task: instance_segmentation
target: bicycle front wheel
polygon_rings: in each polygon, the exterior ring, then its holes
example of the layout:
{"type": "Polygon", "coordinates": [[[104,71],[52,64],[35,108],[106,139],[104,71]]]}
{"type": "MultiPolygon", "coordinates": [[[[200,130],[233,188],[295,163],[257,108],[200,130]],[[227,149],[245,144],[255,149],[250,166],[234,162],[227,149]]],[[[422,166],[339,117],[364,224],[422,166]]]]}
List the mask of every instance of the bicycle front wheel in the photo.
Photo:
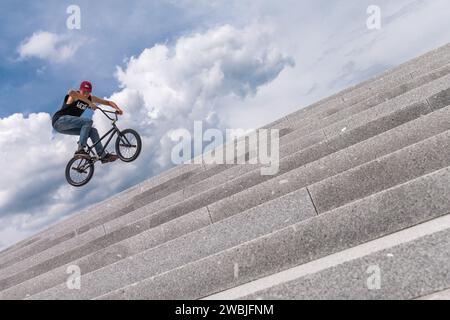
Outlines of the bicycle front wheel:
{"type": "Polygon", "coordinates": [[[69,162],[66,167],[65,175],[67,182],[71,185],[76,187],[80,187],[86,185],[91,179],[94,173],[94,163],[89,159],[77,157],[73,157],[69,162]]]}
{"type": "Polygon", "coordinates": [[[126,129],[121,132],[118,137],[116,141],[116,152],[118,156],[122,161],[127,162],[131,162],[137,159],[141,151],[142,145],[141,139],[138,133],[131,129],[126,129]]]}

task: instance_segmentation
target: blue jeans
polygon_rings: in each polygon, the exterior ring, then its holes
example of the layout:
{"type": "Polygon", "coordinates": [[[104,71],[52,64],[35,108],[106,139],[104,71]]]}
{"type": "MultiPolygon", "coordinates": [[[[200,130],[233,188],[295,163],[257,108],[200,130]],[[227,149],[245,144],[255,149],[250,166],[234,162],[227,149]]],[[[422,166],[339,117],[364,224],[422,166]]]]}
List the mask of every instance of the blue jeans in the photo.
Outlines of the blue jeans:
{"type": "MultiPolygon", "coordinates": [[[[71,135],[79,135],[79,145],[86,148],[88,136],[91,140],[93,144],[101,139],[96,128],[92,128],[93,122],[91,119],[83,118],[69,115],[65,115],[60,117],[54,124],[54,129],[58,132],[62,134],[71,135]]],[[[101,142],[94,146],[98,156],[103,156],[102,152],[103,148],[101,142]]]]}

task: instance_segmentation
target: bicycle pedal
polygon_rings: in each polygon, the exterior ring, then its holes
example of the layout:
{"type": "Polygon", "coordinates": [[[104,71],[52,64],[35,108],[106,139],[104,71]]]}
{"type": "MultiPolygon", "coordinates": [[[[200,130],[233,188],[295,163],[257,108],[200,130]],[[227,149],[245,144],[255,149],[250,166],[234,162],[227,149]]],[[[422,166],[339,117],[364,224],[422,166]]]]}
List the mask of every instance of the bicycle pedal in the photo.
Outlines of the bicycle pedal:
{"type": "Polygon", "coordinates": [[[90,159],[92,158],[88,155],[74,155],[74,158],[79,159],[90,159]]]}

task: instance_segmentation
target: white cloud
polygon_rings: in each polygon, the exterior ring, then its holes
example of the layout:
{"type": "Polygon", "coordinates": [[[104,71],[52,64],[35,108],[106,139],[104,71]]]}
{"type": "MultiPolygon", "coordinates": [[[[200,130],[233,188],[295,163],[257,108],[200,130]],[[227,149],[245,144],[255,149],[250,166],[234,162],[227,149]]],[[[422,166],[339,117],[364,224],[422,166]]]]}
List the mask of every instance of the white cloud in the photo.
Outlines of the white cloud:
{"type": "Polygon", "coordinates": [[[70,37],[66,35],[59,35],[54,33],[43,31],[39,31],[23,41],[18,48],[18,52],[21,59],[31,58],[33,57],[58,63],[64,62],[72,57],[80,46],[84,44],[86,40],[79,37],[70,37]]]}
{"type": "Polygon", "coordinates": [[[285,0],[281,3],[271,1],[253,2],[249,11],[237,10],[236,14],[248,11],[264,25],[270,25],[276,35],[275,44],[281,51],[295,59],[296,63],[295,68],[286,68],[270,85],[261,87],[257,95],[232,103],[222,116],[235,126],[247,128],[261,126],[319,100],[351,85],[356,84],[399,64],[447,43],[449,38],[450,22],[447,16],[449,2],[445,0],[428,1],[418,0],[403,0],[393,1],[381,0],[376,3],[382,8],[383,21],[381,31],[369,31],[366,26],[366,8],[374,2],[369,0],[355,1],[309,1],[285,0]]]}
{"type": "Polygon", "coordinates": [[[125,71],[118,67],[117,77],[122,87],[138,91],[142,94],[146,104],[155,108],[152,112],[156,112],[159,116],[173,117],[178,115],[180,110],[189,111],[193,114],[200,110],[199,114],[204,115],[204,109],[212,108],[211,103],[216,98],[231,95],[242,98],[255,94],[258,87],[271,81],[288,65],[293,65],[292,59],[284,57],[276,48],[272,47],[268,30],[264,30],[261,26],[253,25],[242,30],[226,25],[201,34],[180,38],[174,46],[157,45],[149,49],[145,49],[138,58],[132,57],[129,62],[125,71]]]}
{"type": "MultiPolygon", "coordinates": [[[[3,245],[9,244],[54,222],[88,204],[94,203],[171,166],[171,150],[175,143],[169,133],[181,128],[191,129],[195,120],[205,120],[204,127],[212,126],[224,129],[225,124],[220,121],[220,112],[228,106],[224,103],[230,99],[237,101],[256,94],[260,86],[270,83],[285,68],[293,65],[292,59],[286,57],[271,44],[272,38],[271,32],[255,24],[241,29],[226,25],[200,33],[184,36],[171,45],[160,44],[144,50],[139,56],[130,58],[124,68],[118,67],[116,73],[121,89],[109,98],[124,108],[125,113],[118,124],[121,129],[134,128],[141,134],[144,146],[142,154],[136,162],[128,164],[118,162],[107,166],[98,166],[92,181],[83,189],[75,189],[66,183],[64,177],[65,165],[75,148],[76,137],[52,134],[50,114],[31,114],[27,119],[21,114],[15,114],[0,120],[0,166],[6,169],[0,186],[0,238],[5,239],[3,245]]],[[[110,125],[101,112],[95,112],[94,121],[101,134],[109,130],[110,125]]],[[[53,54],[41,50],[42,57],[53,54]]]]}
{"type": "MultiPolygon", "coordinates": [[[[407,0],[391,1],[379,0],[384,19],[382,30],[374,32],[366,29],[366,8],[372,1],[344,2],[286,0],[282,2],[264,1],[244,2],[237,0],[211,2],[184,0],[173,2],[185,6],[186,11],[211,13],[212,8],[219,21],[223,16],[236,17],[230,24],[194,34],[188,34],[172,43],[161,44],[145,49],[138,55],[127,60],[124,66],[117,68],[116,76],[121,88],[109,96],[127,111],[118,124],[120,128],[132,127],[138,130],[143,137],[144,149],[138,161],[128,164],[119,163],[98,167],[92,181],[81,190],[68,186],[64,179],[64,167],[75,146],[76,138],[57,135],[52,139],[49,115],[42,114],[29,116],[15,115],[0,120],[0,162],[6,177],[0,184],[0,238],[4,241],[0,246],[9,244],[83,207],[113,194],[120,190],[167,168],[170,164],[170,152],[174,143],[171,134],[182,127],[191,131],[194,120],[204,120],[204,127],[232,128],[239,127],[246,129],[262,125],[332,93],[447,42],[450,28],[450,21],[447,17],[448,0],[437,0],[432,2],[407,0]]],[[[38,42],[30,42],[28,55],[56,61],[58,49],[73,43],[57,37],[50,37],[44,50],[38,42]]],[[[98,111],[94,116],[96,125],[102,133],[109,127],[108,123],[98,111]]]]}
{"type": "MultiPolygon", "coordinates": [[[[116,75],[123,90],[112,95],[111,99],[123,106],[127,111],[123,122],[130,126],[138,129],[148,139],[146,147],[153,152],[144,163],[152,168],[166,168],[170,160],[171,148],[175,145],[168,133],[181,127],[191,131],[195,120],[202,120],[205,128],[210,127],[224,129],[230,124],[222,120],[221,114],[228,106],[229,101],[241,101],[250,96],[254,96],[260,87],[269,83],[276,78],[283,69],[294,65],[293,59],[282,54],[273,44],[273,35],[270,30],[260,25],[253,24],[244,28],[239,29],[229,25],[214,28],[202,33],[181,37],[172,45],[160,44],[145,50],[137,57],[131,57],[128,61],[125,69],[118,67],[116,75]]],[[[94,118],[97,123],[102,122],[103,115],[97,113],[94,118]]]]}
{"type": "Polygon", "coordinates": [[[29,234],[53,222],[63,215],[68,210],[72,210],[77,207],[76,202],[72,196],[61,197],[61,193],[67,188],[63,183],[64,178],[61,174],[65,159],[70,151],[71,142],[69,137],[62,137],[53,138],[49,114],[44,113],[32,114],[26,119],[22,114],[16,114],[0,119],[0,166],[2,170],[2,178],[0,182],[0,237],[4,244],[11,243],[21,237],[29,234]],[[59,213],[56,209],[62,209],[59,213]],[[17,231],[15,236],[13,230],[17,231]]]}

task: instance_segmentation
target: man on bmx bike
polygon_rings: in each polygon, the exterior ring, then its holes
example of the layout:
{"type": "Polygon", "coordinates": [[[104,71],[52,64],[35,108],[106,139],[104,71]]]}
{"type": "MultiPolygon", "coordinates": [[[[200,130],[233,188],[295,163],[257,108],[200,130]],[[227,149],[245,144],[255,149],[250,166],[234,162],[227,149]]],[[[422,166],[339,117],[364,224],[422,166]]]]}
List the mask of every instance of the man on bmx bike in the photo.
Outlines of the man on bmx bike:
{"type": "Polygon", "coordinates": [[[93,143],[97,143],[95,147],[96,152],[102,163],[112,162],[118,159],[118,155],[104,152],[97,129],[92,127],[93,123],[91,119],[80,117],[88,107],[95,111],[97,107],[96,103],[112,107],[116,110],[117,114],[122,115],[123,111],[112,101],[104,100],[92,95],[92,84],[87,81],[83,81],[80,85],[79,91],[69,90],[67,95],[65,96],[63,104],[60,110],[55,113],[52,118],[52,127],[59,133],[69,135],[79,135],[78,149],[75,153],[75,157],[91,157],[86,150],[88,136],[93,143]]]}

